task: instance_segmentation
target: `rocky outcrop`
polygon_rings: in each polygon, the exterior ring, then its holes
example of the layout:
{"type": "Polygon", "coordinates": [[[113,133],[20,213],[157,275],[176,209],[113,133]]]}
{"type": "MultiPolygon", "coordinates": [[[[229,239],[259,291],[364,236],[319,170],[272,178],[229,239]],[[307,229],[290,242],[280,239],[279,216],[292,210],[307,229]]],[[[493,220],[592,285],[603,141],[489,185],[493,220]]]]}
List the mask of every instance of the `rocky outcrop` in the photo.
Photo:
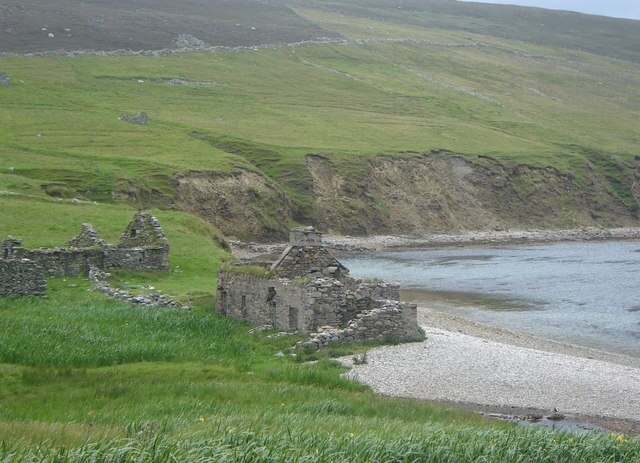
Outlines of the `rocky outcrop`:
{"type": "Polygon", "coordinates": [[[135,124],[139,125],[143,125],[148,124],[149,120],[148,116],[145,111],[141,111],[134,115],[125,114],[120,117],[121,120],[135,124]]]}
{"type": "Polygon", "coordinates": [[[9,87],[11,84],[11,80],[7,73],[5,72],[0,72],[0,87],[9,87]]]}

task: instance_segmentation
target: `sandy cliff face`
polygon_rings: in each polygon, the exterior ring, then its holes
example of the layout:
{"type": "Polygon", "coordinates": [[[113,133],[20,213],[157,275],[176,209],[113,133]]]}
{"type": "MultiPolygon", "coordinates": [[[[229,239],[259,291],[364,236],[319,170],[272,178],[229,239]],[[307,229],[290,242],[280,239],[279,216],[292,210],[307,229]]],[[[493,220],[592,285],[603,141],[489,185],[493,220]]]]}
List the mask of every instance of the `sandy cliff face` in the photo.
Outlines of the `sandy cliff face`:
{"type": "MultiPolygon", "coordinates": [[[[401,156],[384,156],[363,160],[356,170],[343,168],[322,155],[307,155],[306,166],[313,185],[304,193],[311,196],[313,210],[305,212],[319,229],[329,232],[347,234],[406,233],[417,231],[444,233],[456,231],[506,229],[634,226],[638,226],[637,208],[624,203],[592,165],[586,164],[584,175],[579,179],[553,169],[523,165],[507,166],[489,158],[472,159],[446,152],[432,152],[419,155],[401,156]]],[[[176,179],[176,207],[196,214],[215,224],[227,235],[248,239],[271,240],[284,238],[296,209],[282,188],[272,180],[256,172],[241,171],[225,176],[202,172],[195,172],[176,179]]],[[[630,193],[637,199],[640,195],[639,186],[629,185],[630,193]]],[[[640,168],[630,173],[630,178],[639,177],[640,168]]]]}
{"type": "Polygon", "coordinates": [[[365,176],[352,182],[342,176],[329,160],[316,156],[307,161],[314,183],[317,224],[318,228],[343,233],[405,233],[413,231],[443,232],[511,228],[567,228],[571,227],[633,225],[638,223],[635,212],[610,191],[593,169],[588,168],[581,182],[552,168],[538,168],[525,165],[505,166],[488,158],[477,162],[448,153],[431,153],[416,157],[388,157],[372,161],[365,176]]]}
{"type": "Polygon", "coordinates": [[[269,179],[255,172],[241,171],[228,175],[220,175],[209,172],[193,172],[175,179],[176,206],[180,209],[195,214],[216,225],[225,235],[246,239],[258,238],[262,240],[281,239],[288,231],[288,226],[291,210],[286,195],[269,179]]]}

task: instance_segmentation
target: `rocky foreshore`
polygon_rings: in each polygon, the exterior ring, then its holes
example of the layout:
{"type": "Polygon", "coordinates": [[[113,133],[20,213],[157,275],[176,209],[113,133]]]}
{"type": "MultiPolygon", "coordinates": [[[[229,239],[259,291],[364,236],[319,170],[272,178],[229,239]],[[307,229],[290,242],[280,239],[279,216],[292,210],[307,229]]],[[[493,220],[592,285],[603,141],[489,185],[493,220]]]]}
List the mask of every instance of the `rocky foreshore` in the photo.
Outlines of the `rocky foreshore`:
{"type": "MultiPolygon", "coordinates": [[[[580,241],[633,240],[640,239],[640,228],[631,227],[608,229],[594,228],[587,228],[560,230],[517,230],[479,231],[450,234],[419,233],[408,235],[378,235],[362,237],[335,235],[325,235],[323,240],[333,250],[347,252],[369,250],[381,250],[399,248],[427,248],[457,246],[484,245],[527,244],[580,241]]],[[[255,243],[229,240],[233,252],[237,257],[248,258],[282,251],[287,243],[255,243]]]]}

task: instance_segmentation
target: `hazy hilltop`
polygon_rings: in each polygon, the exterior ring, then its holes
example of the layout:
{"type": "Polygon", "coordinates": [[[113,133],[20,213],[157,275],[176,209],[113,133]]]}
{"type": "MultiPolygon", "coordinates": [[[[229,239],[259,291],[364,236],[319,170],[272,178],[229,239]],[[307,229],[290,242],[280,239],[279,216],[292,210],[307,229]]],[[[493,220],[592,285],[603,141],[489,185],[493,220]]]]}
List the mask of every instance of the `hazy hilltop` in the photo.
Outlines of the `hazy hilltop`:
{"type": "Polygon", "coordinates": [[[290,8],[276,3],[247,0],[179,0],[94,0],[90,1],[50,0],[38,0],[16,1],[10,0],[0,5],[1,51],[23,53],[61,49],[68,50],[88,49],[99,50],[114,50],[118,49],[139,50],[179,47],[175,40],[181,34],[193,35],[211,45],[226,46],[239,46],[281,42],[292,42],[334,35],[294,13],[290,8]]]}
{"type": "Polygon", "coordinates": [[[529,8],[444,1],[203,1],[38,1],[4,2],[0,7],[0,71],[6,72],[12,85],[0,89],[0,189],[6,202],[23,197],[76,199],[129,207],[175,209],[202,217],[230,236],[267,239],[283,238],[289,226],[304,222],[334,232],[365,234],[515,228],[637,225],[640,195],[640,22],[529,8]],[[120,116],[147,112],[148,124],[130,124],[120,116]],[[109,50],[113,52],[67,53],[73,50],[109,50]],[[37,51],[45,56],[20,56],[37,51]]]}
{"type": "Polygon", "coordinates": [[[0,29],[3,33],[0,51],[22,53],[61,49],[70,50],[86,49],[103,50],[127,49],[132,50],[170,48],[178,46],[175,39],[182,34],[194,36],[213,46],[241,46],[301,41],[340,36],[337,31],[330,31],[295,13],[295,7],[317,8],[329,12],[424,28],[466,31],[489,36],[585,51],[640,63],[640,21],[627,20],[517,6],[459,2],[455,0],[367,0],[341,1],[276,0],[268,1],[242,0],[182,0],[178,1],[156,0],[29,0],[21,1],[9,0],[0,5],[0,29]]]}

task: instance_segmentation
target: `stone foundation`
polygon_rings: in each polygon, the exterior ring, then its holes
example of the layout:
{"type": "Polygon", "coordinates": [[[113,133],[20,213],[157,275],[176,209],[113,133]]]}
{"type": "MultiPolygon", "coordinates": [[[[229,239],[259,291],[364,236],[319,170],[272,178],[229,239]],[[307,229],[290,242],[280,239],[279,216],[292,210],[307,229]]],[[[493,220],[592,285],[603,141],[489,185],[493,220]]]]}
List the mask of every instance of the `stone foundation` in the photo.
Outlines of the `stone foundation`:
{"type": "MultiPolygon", "coordinates": [[[[100,239],[94,228],[88,224],[83,224],[81,232],[64,247],[54,248],[27,249],[22,246],[22,241],[11,237],[0,242],[0,262],[28,260],[36,265],[45,276],[87,275],[92,267],[109,270],[150,271],[167,271],[169,267],[168,259],[169,251],[169,244],[159,223],[153,215],[139,212],[128,225],[121,237],[118,245],[111,245],[100,239]]],[[[0,267],[0,281],[10,281],[12,277],[10,272],[11,266],[5,265],[0,267]]],[[[21,294],[19,291],[6,294],[21,294]]]]}
{"type": "Polygon", "coordinates": [[[41,271],[36,263],[27,259],[0,259],[0,296],[9,296],[13,295],[28,296],[45,296],[47,290],[45,281],[41,271]]]}

